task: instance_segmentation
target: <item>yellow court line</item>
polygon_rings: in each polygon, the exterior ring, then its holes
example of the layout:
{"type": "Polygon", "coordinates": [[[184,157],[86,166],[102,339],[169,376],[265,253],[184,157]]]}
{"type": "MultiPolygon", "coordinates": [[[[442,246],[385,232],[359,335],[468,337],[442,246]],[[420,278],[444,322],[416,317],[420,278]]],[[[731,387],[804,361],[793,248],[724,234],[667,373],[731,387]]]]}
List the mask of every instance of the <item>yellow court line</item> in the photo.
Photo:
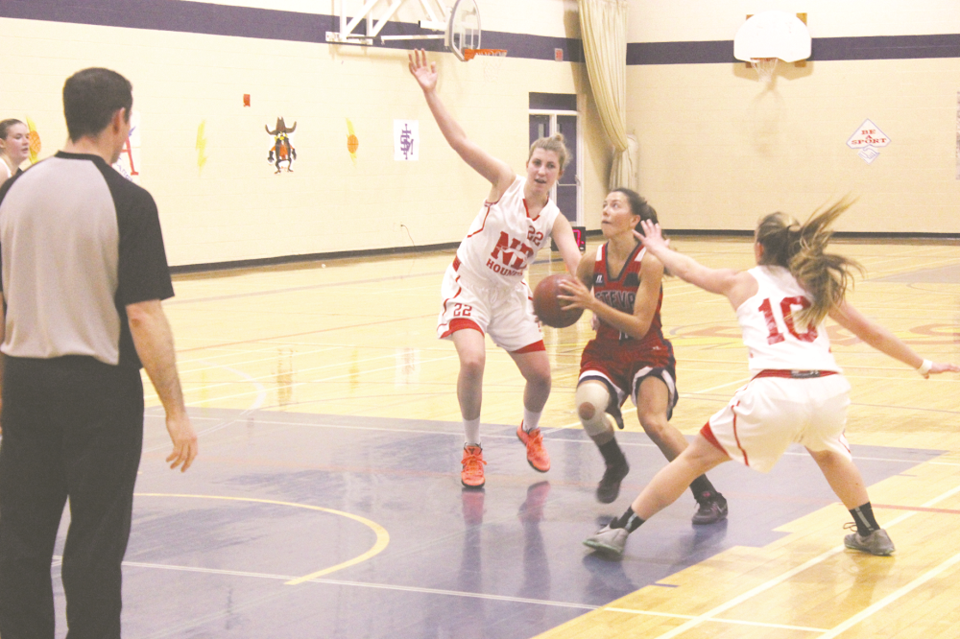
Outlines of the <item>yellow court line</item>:
{"type": "Polygon", "coordinates": [[[187,494],[135,493],[136,497],[169,497],[237,501],[280,505],[319,511],[352,519],[363,524],[372,530],[376,536],[376,542],[368,551],[349,560],[325,569],[287,581],[284,585],[297,585],[310,580],[333,573],[347,567],[361,563],[380,553],[389,543],[389,533],[380,525],[366,518],[346,512],[317,506],[267,499],[206,495],[187,494]]]}

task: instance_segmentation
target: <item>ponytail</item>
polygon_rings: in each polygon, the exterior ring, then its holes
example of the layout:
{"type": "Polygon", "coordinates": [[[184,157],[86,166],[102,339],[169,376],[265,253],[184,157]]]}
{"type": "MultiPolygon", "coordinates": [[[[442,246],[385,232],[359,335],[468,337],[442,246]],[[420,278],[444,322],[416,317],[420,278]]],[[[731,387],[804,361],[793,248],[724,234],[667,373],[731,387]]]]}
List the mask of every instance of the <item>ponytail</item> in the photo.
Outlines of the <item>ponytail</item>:
{"type": "Polygon", "coordinates": [[[852,200],[845,198],[825,209],[816,212],[802,225],[790,216],[779,212],[765,216],[758,226],[756,240],[763,248],[761,263],[786,267],[812,298],[812,305],[796,314],[795,321],[811,326],[819,324],[830,311],[842,303],[848,288],[853,286],[853,271],[865,272],[858,262],[840,255],[824,252],[833,234],[831,226],[839,216],[853,204],[852,200]]]}

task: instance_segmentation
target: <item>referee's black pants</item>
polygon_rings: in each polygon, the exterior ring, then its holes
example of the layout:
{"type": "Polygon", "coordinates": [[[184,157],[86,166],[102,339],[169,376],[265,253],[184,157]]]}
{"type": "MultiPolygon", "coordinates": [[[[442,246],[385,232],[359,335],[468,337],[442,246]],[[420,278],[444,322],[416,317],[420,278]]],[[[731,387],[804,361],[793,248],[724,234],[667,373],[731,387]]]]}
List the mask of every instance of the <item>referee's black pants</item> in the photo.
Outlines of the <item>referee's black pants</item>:
{"type": "Polygon", "coordinates": [[[88,357],[69,356],[46,360],[6,357],[2,393],[2,443],[0,447],[0,638],[5,639],[53,639],[55,619],[51,570],[55,540],[67,498],[70,504],[70,523],[63,552],[61,574],[67,605],[68,639],[116,639],[120,637],[121,588],[121,565],[130,533],[133,492],[142,447],[143,427],[143,390],[139,370],[107,365],[88,357]]]}

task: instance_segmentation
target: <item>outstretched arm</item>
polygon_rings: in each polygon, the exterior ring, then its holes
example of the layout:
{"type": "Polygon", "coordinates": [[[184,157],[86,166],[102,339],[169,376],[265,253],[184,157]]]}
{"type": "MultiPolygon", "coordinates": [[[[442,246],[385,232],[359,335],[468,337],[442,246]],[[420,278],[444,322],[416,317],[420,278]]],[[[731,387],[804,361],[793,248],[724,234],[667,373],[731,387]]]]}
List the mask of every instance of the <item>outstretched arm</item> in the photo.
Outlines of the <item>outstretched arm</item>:
{"type": "Polygon", "coordinates": [[[946,372],[960,372],[960,368],[955,364],[930,362],[924,359],[911,348],[886,328],[873,322],[845,301],[829,313],[830,317],[872,347],[916,369],[926,378],[931,374],[938,374],[946,372]]]}
{"type": "Polygon", "coordinates": [[[554,223],[551,236],[557,246],[568,272],[572,275],[576,275],[581,258],[581,254],[569,222],[563,215],[559,215],[554,223]]]}
{"type": "Polygon", "coordinates": [[[712,269],[701,264],[692,258],[669,249],[669,242],[663,238],[660,226],[647,220],[642,221],[643,234],[634,230],[634,235],[641,241],[650,253],[657,257],[669,273],[709,292],[726,296],[734,308],[738,308],[741,304],[755,294],[757,289],[757,282],[749,273],[728,269],[712,269]]]}
{"type": "Polygon", "coordinates": [[[436,89],[438,74],[435,62],[428,63],[425,50],[415,50],[408,55],[410,71],[422,89],[428,105],[441,131],[448,143],[467,164],[491,183],[492,187],[489,202],[497,201],[517,177],[509,165],[486,152],[468,138],[461,127],[447,110],[437,94],[436,89]]]}

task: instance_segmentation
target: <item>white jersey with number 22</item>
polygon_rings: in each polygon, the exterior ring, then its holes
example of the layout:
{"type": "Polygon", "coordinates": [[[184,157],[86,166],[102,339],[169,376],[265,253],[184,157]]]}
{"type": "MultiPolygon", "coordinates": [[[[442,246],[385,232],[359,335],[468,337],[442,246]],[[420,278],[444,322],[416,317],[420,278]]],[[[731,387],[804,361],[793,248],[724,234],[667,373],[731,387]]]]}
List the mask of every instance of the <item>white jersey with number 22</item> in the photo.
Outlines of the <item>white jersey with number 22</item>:
{"type": "Polygon", "coordinates": [[[486,202],[458,248],[457,255],[461,265],[459,272],[465,279],[485,286],[506,287],[511,288],[521,282],[527,268],[534,260],[538,251],[545,243],[549,243],[554,223],[560,211],[554,202],[548,201],[536,219],[530,217],[524,197],[525,178],[517,177],[496,203],[486,202]]]}

